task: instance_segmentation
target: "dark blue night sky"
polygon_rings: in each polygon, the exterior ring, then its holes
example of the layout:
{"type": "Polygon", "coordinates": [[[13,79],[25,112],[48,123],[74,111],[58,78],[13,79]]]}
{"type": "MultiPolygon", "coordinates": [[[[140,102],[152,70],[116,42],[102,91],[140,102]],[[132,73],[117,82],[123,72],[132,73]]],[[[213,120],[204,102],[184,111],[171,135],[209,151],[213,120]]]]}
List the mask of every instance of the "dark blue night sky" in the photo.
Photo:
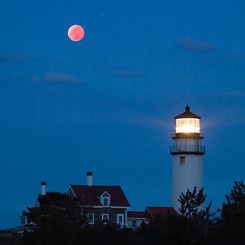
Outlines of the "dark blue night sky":
{"type": "Polygon", "coordinates": [[[0,129],[0,188],[1,193],[0,228],[12,227],[18,224],[21,211],[34,203],[36,197],[40,190],[40,182],[46,179],[48,190],[59,191],[67,191],[70,184],[86,184],[86,171],[94,171],[94,184],[121,185],[127,196],[133,209],[142,210],[148,205],[171,205],[171,157],[169,150],[175,115],[182,113],[188,101],[193,112],[202,116],[202,124],[207,152],[204,159],[205,187],[209,199],[213,200],[214,207],[219,207],[224,199],[224,195],[230,191],[234,180],[245,180],[245,67],[245,1],[190,0],[122,1],[102,0],[80,1],[76,0],[62,1],[45,0],[41,1],[10,0],[1,2],[0,15],[0,106],[1,110],[0,129]],[[71,24],[80,24],[86,29],[85,38],[78,44],[67,39],[67,30],[71,24]]]}

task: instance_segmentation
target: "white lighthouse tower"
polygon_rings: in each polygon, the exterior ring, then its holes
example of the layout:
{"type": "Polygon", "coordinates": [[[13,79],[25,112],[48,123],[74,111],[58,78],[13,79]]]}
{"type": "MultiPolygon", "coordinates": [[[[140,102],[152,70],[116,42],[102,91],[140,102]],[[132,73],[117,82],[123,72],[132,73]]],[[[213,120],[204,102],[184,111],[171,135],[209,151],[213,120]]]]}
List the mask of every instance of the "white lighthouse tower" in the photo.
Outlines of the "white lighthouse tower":
{"type": "Polygon", "coordinates": [[[201,143],[203,136],[200,131],[200,121],[201,117],[195,114],[190,111],[190,107],[187,105],[184,112],[180,114],[175,117],[175,131],[172,136],[173,144],[170,149],[170,153],[171,153],[173,157],[172,164],[172,197],[173,207],[178,211],[180,207],[180,204],[178,200],[182,192],[186,193],[187,189],[192,190],[196,187],[199,191],[203,186],[203,166],[202,159],[205,152],[205,147],[201,143]]]}

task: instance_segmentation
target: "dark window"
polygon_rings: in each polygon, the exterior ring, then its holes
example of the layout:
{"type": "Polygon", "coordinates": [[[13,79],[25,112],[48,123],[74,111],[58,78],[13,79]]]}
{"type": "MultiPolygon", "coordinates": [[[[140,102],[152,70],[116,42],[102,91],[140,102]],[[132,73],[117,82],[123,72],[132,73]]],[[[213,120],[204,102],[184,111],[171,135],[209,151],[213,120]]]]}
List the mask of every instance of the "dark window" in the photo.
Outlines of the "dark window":
{"type": "Polygon", "coordinates": [[[109,214],[102,214],[102,222],[104,223],[108,223],[109,221],[109,214]]]}
{"type": "Polygon", "coordinates": [[[138,228],[136,226],[136,220],[132,220],[132,228],[134,229],[138,228]]]}
{"type": "Polygon", "coordinates": [[[122,227],[124,224],[124,214],[117,214],[117,224],[121,225],[122,227]]]}
{"type": "Polygon", "coordinates": [[[103,206],[104,206],[108,207],[109,205],[109,197],[102,197],[102,202],[103,206]]]}
{"type": "Polygon", "coordinates": [[[183,164],[185,163],[185,156],[180,156],[180,163],[183,164]]]}
{"type": "Polygon", "coordinates": [[[110,195],[106,192],[104,192],[101,196],[101,204],[106,207],[109,207],[110,205],[110,195]]]}
{"type": "Polygon", "coordinates": [[[87,213],[87,223],[90,224],[94,224],[94,214],[93,213],[89,213],[88,215],[87,213]]]}

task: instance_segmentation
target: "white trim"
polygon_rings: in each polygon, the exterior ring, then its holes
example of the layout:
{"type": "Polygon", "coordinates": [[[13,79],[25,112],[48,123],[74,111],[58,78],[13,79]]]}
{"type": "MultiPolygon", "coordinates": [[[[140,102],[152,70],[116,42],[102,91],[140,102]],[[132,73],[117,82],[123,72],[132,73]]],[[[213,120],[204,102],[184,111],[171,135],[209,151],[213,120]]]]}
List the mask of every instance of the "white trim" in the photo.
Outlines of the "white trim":
{"type": "Polygon", "coordinates": [[[125,222],[124,222],[126,227],[128,227],[128,213],[126,212],[128,212],[126,208],[125,211],[125,222]]]}
{"type": "Polygon", "coordinates": [[[101,203],[103,207],[109,207],[110,205],[110,197],[105,196],[107,197],[103,196],[101,198],[101,203]]]}
{"type": "Polygon", "coordinates": [[[101,219],[103,223],[109,223],[109,213],[102,213],[101,215],[101,219]],[[104,216],[108,217],[105,219],[102,217],[104,216]]]}
{"type": "Polygon", "coordinates": [[[125,223],[125,214],[119,213],[117,215],[117,222],[116,223],[121,226],[121,227],[125,225],[126,221],[125,223]],[[122,219],[122,223],[119,222],[119,218],[121,217],[122,219]]]}
{"type": "Polygon", "coordinates": [[[23,215],[21,215],[20,218],[20,225],[27,225],[28,223],[28,221],[27,216],[23,215]]]}
{"type": "Polygon", "coordinates": [[[70,187],[67,193],[67,194],[71,191],[75,198],[77,198],[74,191],[72,187],[70,187]]]}
{"type": "Polygon", "coordinates": [[[90,224],[94,224],[94,213],[88,213],[87,215],[87,219],[88,222],[86,223],[90,224]],[[92,221],[90,222],[88,221],[89,219],[89,215],[92,215],[92,221]]]}
{"type": "Polygon", "coordinates": [[[136,218],[128,217],[128,220],[147,220],[147,218],[136,218]]]}
{"type": "MultiPolygon", "coordinates": [[[[129,206],[109,206],[109,208],[122,209],[126,209],[131,207],[129,206]]],[[[101,206],[97,205],[93,205],[95,206],[91,206],[89,207],[96,208],[105,208],[105,206],[99,205],[101,206]]]]}
{"type": "Polygon", "coordinates": [[[112,208],[125,209],[130,208],[130,206],[109,206],[112,208]]]}
{"type": "Polygon", "coordinates": [[[107,194],[108,197],[112,197],[111,196],[107,191],[105,191],[99,196],[103,197],[105,193],[106,194],[107,194]]]}
{"type": "Polygon", "coordinates": [[[145,211],[149,213],[150,216],[152,216],[150,211],[148,207],[146,207],[145,211]]]}
{"type": "Polygon", "coordinates": [[[111,195],[106,191],[104,191],[100,196],[100,201],[102,206],[105,207],[109,207],[111,202],[111,195]],[[107,200],[107,205],[103,204],[105,203],[105,200],[107,200]]]}

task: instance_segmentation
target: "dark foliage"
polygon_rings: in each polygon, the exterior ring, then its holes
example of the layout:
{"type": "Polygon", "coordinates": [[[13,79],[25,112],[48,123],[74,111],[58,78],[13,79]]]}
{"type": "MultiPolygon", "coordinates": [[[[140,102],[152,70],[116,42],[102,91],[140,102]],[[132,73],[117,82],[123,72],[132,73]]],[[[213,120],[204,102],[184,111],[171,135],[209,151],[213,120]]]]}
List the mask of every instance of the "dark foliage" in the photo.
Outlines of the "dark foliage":
{"type": "Polygon", "coordinates": [[[228,221],[234,223],[238,223],[245,222],[245,186],[243,182],[242,181],[240,182],[235,182],[230,194],[226,196],[226,202],[224,202],[222,206],[221,217],[223,221],[228,221]]]}
{"type": "Polygon", "coordinates": [[[205,193],[204,195],[204,190],[203,188],[198,191],[196,187],[195,186],[192,192],[188,188],[186,193],[181,193],[179,200],[181,206],[179,210],[180,214],[186,218],[203,219],[209,220],[210,216],[211,216],[210,211],[211,206],[212,202],[210,202],[208,206],[204,208],[202,206],[204,203],[206,199],[207,195],[205,193]]]}
{"type": "Polygon", "coordinates": [[[9,237],[0,237],[0,245],[10,245],[11,244],[10,241],[11,243],[11,238],[9,237]]]}
{"type": "Polygon", "coordinates": [[[32,232],[26,232],[20,240],[20,244],[44,245],[61,244],[59,245],[72,244],[77,244],[80,239],[80,233],[83,223],[84,225],[83,218],[81,215],[81,210],[76,200],[68,195],[56,192],[50,192],[43,196],[40,195],[38,198],[36,207],[31,208],[27,208],[27,211],[23,211],[23,215],[27,216],[28,220],[33,223],[32,232]]]}
{"type": "Polygon", "coordinates": [[[31,220],[36,224],[33,227],[33,232],[26,233],[22,236],[14,235],[10,244],[15,245],[69,245],[78,244],[85,245],[87,244],[92,245],[94,244],[107,245],[113,244],[120,245],[215,245],[219,244],[226,245],[240,245],[245,244],[245,185],[241,182],[235,182],[234,186],[230,194],[226,196],[226,201],[223,203],[219,220],[210,218],[214,215],[210,213],[211,203],[209,203],[207,207],[203,207],[203,204],[206,199],[203,189],[199,191],[195,189],[182,194],[180,198],[181,207],[179,215],[156,216],[150,220],[149,224],[143,223],[139,229],[135,231],[126,228],[121,230],[117,225],[105,224],[86,225],[86,218],[81,215],[81,210],[75,199],[60,193],[50,193],[45,196],[40,196],[36,207],[27,209],[24,213],[31,220]]]}
{"type": "Polygon", "coordinates": [[[215,228],[215,232],[213,236],[214,238],[213,240],[222,243],[220,244],[238,245],[245,244],[245,186],[243,182],[234,182],[234,185],[229,195],[226,195],[226,201],[222,204],[221,215],[220,219],[215,228]]]}

